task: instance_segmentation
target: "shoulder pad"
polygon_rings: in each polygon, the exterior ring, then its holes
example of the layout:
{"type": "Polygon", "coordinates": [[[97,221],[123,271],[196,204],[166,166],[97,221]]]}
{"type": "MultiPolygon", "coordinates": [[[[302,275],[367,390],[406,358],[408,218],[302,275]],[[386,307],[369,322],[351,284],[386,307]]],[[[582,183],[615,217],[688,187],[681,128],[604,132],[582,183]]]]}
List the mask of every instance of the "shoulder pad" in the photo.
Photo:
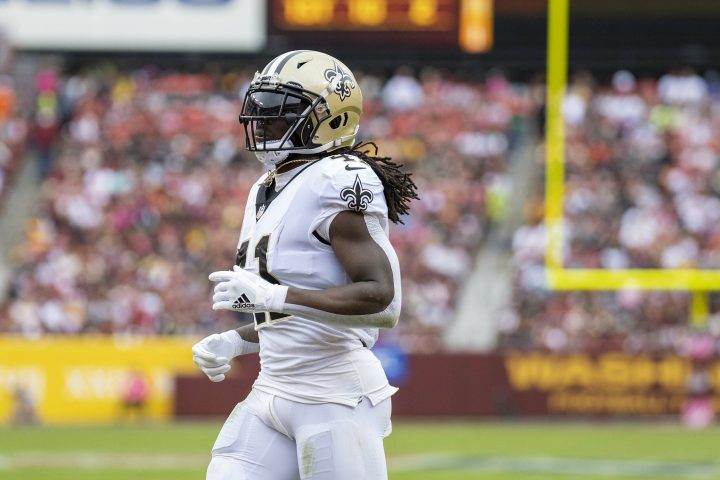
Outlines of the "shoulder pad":
{"type": "Polygon", "coordinates": [[[353,155],[333,155],[324,158],[320,166],[322,173],[320,181],[310,186],[320,195],[323,203],[336,204],[338,208],[359,211],[376,208],[383,209],[385,203],[382,183],[370,165],[353,155]]]}
{"type": "Polygon", "coordinates": [[[383,184],[370,165],[354,155],[331,155],[322,159],[318,165],[320,173],[314,182],[309,183],[310,188],[318,195],[321,212],[313,223],[313,229],[317,228],[318,233],[324,238],[329,238],[329,228],[331,220],[337,213],[348,210],[369,215],[373,215],[387,219],[387,208],[383,190],[383,184]]]}

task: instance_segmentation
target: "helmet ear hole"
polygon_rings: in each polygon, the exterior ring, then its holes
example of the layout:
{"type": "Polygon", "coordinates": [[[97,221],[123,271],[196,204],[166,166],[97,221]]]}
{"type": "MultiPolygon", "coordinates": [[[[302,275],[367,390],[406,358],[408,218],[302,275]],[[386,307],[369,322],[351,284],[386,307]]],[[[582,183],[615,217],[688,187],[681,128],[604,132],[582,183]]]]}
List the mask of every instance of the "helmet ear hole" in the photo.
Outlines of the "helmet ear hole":
{"type": "Polygon", "coordinates": [[[342,121],[342,117],[339,115],[332,119],[329,123],[329,125],[332,129],[336,129],[340,127],[342,121]]]}

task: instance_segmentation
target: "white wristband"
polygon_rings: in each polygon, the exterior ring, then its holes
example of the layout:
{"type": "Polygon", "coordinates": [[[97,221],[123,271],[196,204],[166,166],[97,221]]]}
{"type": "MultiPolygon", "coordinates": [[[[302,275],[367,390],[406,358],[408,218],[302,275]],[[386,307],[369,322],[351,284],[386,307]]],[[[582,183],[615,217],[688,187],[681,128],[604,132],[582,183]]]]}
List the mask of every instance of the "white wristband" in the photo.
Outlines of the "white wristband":
{"type": "Polygon", "coordinates": [[[259,343],[245,341],[236,330],[230,330],[219,334],[234,345],[234,357],[251,353],[257,353],[260,349],[259,343]]]}
{"type": "Polygon", "coordinates": [[[257,296],[262,302],[258,302],[265,311],[274,312],[282,312],[285,305],[285,302],[288,290],[287,286],[264,283],[260,289],[258,287],[257,296]]]}

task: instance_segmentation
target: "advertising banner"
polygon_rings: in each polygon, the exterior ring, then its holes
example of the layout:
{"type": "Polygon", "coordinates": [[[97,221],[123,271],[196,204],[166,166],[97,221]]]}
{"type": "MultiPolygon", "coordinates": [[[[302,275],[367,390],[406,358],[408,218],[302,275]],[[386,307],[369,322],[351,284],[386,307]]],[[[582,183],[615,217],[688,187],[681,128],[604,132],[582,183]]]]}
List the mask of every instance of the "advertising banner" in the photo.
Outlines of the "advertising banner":
{"type": "MultiPolygon", "coordinates": [[[[549,413],[585,415],[658,415],[679,413],[685,399],[691,372],[691,363],[686,359],[675,356],[652,357],[644,355],[627,355],[620,353],[606,353],[594,357],[584,354],[564,356],[545,354],[517,354],[507,356],[504,361],[510,391],[518,398],[535,392],[542,396],[542,405],[549,413]]],[[[711,372],[720,388],[720,363],[712,366],[711,372]]]]}
{"type": "Polygon", "coordinates": [[[161,420],[171,415],[174,393],[174,377],[179,374],[189,374],[198,372],[192,361],[191,347],[197,339],[170,337],[123,338],[101,337],[60,337],[37,340],[0,336],[0,424],[25,420],[49,424],[110,423],[131,420],[161,420]]]}
{"type": "MultiPolygon", "coordinates": [[[[689,400],[700,394],[720,412],[720,359],[711,360],[699,367],[688,359],[674,355],[654,356],[617,353],[559,355],[539,352],[480,355],[459,354],[408,355],[384,348],[377,351],[392,383],[400,389],[393,399],[393,413],[397,416],[617,416],[630,417],[678,415],[689,400]]],[[[0,425],[27,419],[49,424],[112,423],[139,420],[162,420],[174,416],[224,416],[248,394],[259,370],[258,355],[238,357],[225,382],[212,383],[194,367],[190,349],[196,338],[170,337],[58,337],[36,340],[0,336],[0,425]]]]}
{"type": "Polygon", "coordinates": [[[254,52],[263,48],[266,38],[266,2],[255,0],[0,0],[0,29],[5,31],[14,47],[22,49],[109,50],[188,51],[254,52]]]}
{"type": "MultiPolygon", "coordinates": [[[[584,354],[563,355],[548,353],[516,353],[481,355],[461,354],[403,355],[401,361],[381,348],[379,356],[391,381],[399,390],[393,397],[393,416],[551,416],[633,417],[679,415],[689,399],[702,396],[720,412],[720,359],[711,360],[700,369],[688,359],[676,355],[650,356],[609,352],[596,355],[584,354]]],[[[259,368],[257,356],[239,357],[228,378],[221,384],[209,386],[206,379],[196,376],[178,377],[175,413],[180,416],[225,415],[248,394],[259,368]]]]}

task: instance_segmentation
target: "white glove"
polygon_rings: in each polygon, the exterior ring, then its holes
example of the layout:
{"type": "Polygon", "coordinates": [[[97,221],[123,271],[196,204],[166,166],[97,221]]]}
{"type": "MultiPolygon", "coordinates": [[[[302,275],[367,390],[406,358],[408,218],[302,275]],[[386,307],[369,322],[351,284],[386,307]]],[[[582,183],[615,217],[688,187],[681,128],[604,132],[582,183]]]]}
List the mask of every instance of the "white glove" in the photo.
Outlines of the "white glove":
{"type": "Polygon", "coordinates": [[[236,330],[230,330],[219,334],[213,334],[201,340],[192,347],[193,359],[194,363],[214,382],[219,382],[225,379],[225,374],[229,371],[231,367],[230,363],[233,358],[240,355],[259,351],[259,344],[243,340],[236,330]]]}
{"type": "Polygon", "coordinates": [[[213,304],[213,310],[226,310],[252,312],[282,312],[287,293],[288,287],[270,283],[254,273],[247,271],[235,265],[232,271],[222,271],[214,272],[209,275],[209,281],[220,282],[214,287],[213,304]]]}

